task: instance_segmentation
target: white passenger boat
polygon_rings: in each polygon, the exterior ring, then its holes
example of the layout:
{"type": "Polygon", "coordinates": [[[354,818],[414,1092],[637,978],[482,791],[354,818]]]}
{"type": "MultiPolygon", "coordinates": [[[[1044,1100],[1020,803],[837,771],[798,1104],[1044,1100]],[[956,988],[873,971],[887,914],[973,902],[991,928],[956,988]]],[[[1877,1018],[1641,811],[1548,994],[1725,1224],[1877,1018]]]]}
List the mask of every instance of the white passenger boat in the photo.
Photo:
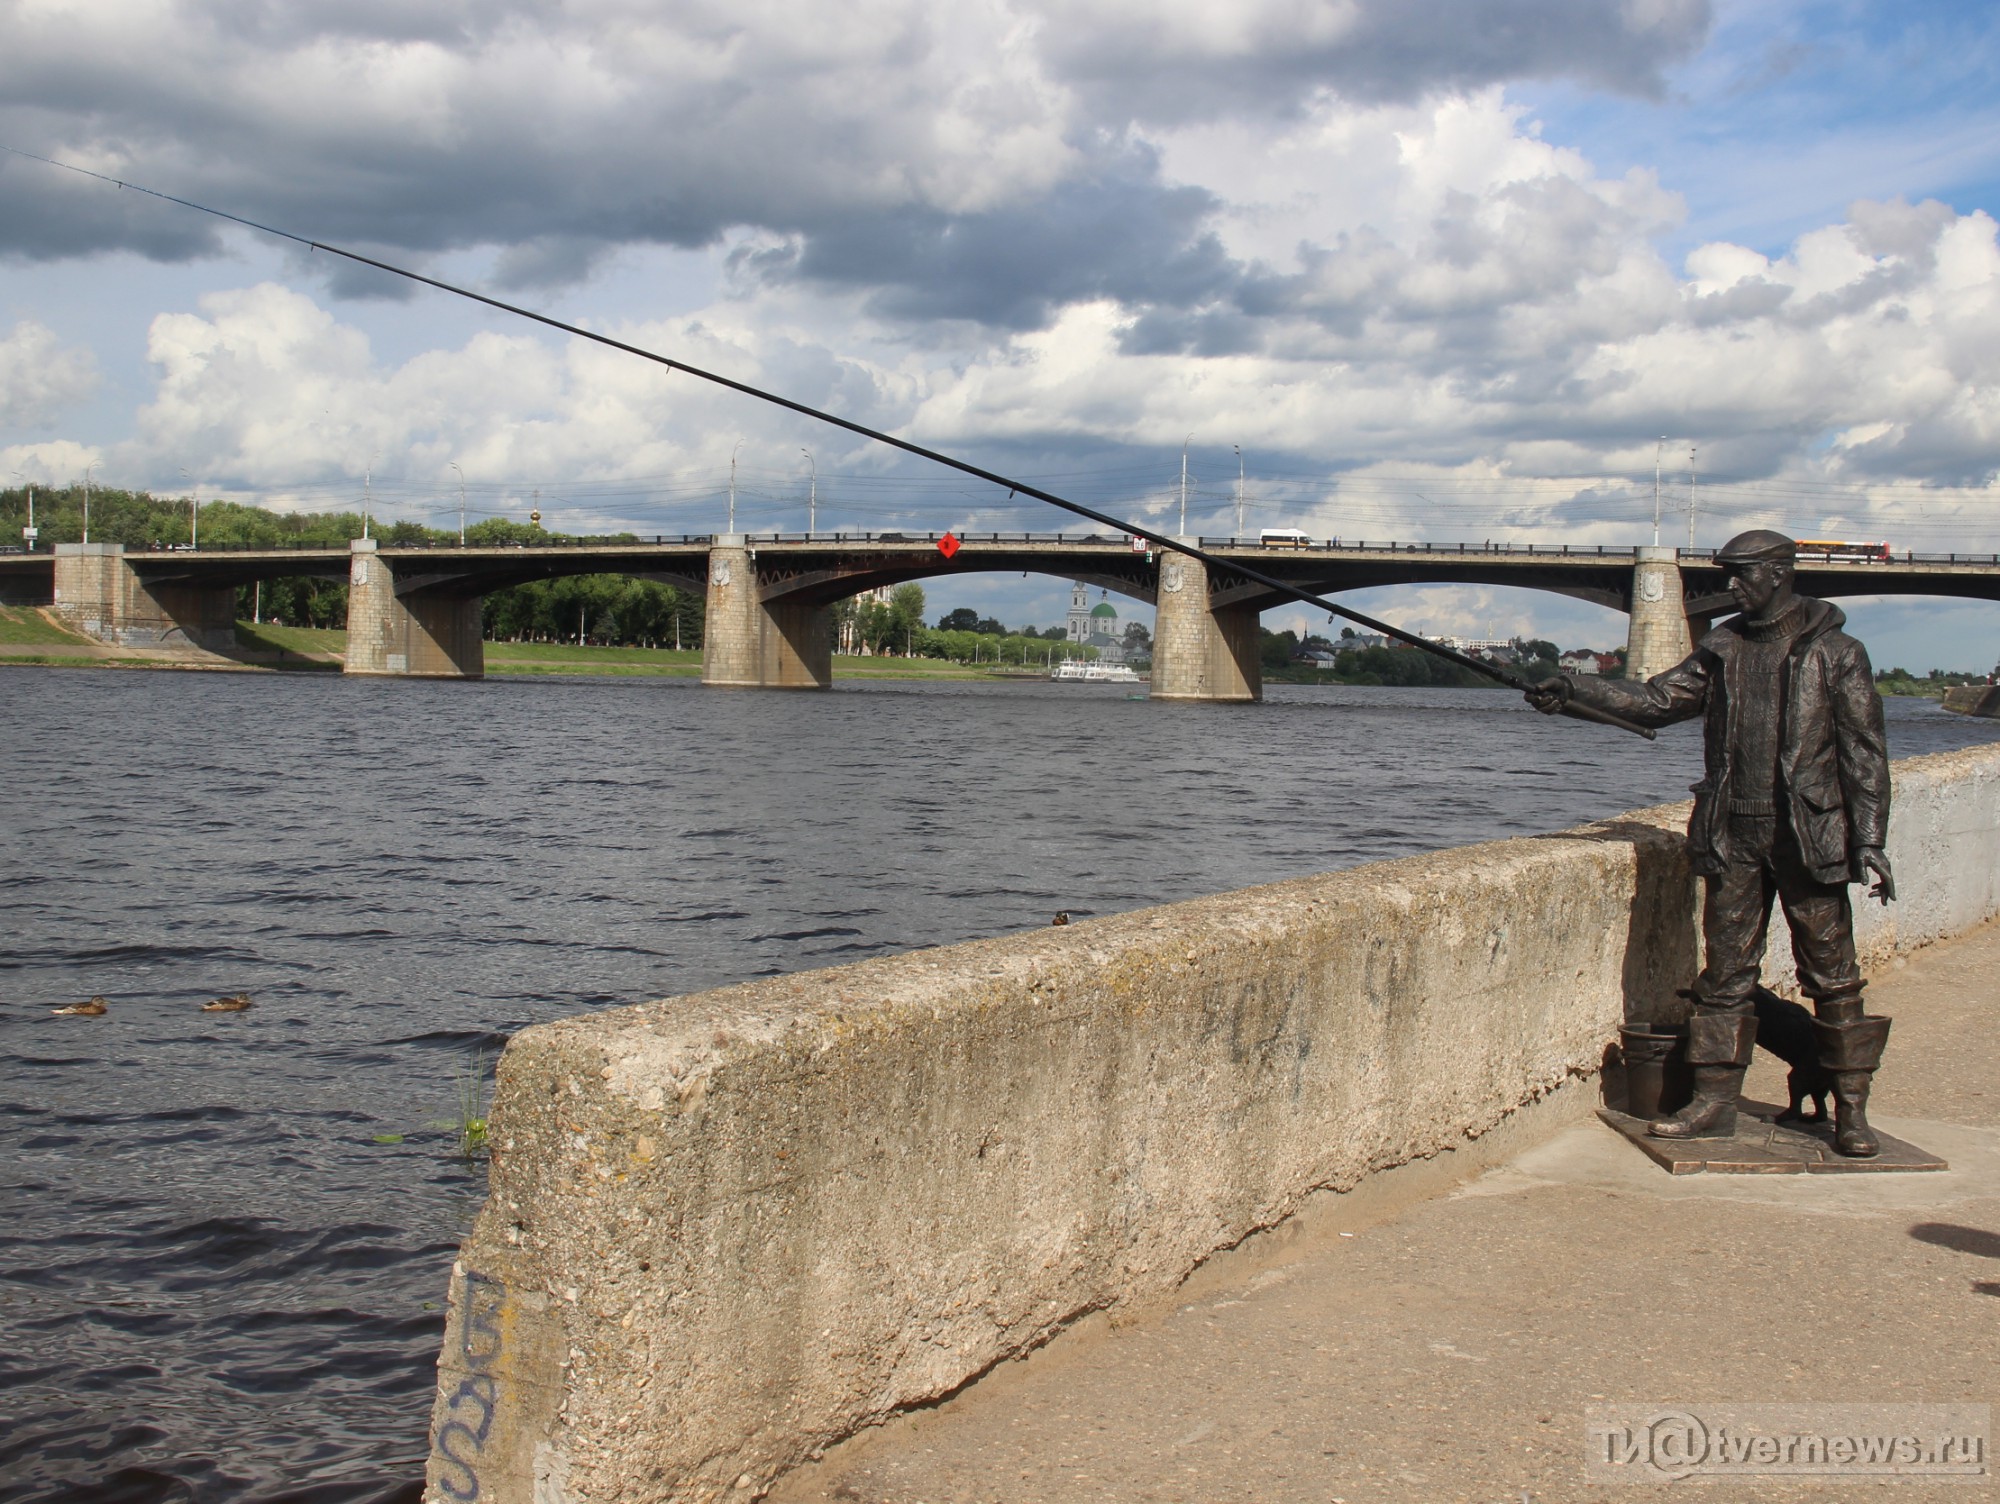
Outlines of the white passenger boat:
{"type": "Polygon", "coordinates": [[[1048,676],[1052,681],[1132,683],[1142,682],[1138,674],[1128,666],[1069,660],[1065,660],[1054,667],[1048,676]]]}

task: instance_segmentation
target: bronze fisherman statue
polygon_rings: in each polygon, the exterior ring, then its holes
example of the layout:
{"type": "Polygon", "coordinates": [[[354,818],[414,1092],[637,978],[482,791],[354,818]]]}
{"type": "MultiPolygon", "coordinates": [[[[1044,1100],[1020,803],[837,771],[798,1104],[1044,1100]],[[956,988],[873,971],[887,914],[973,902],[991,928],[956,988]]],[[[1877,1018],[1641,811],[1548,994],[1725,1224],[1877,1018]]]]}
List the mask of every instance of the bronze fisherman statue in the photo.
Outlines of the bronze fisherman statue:
{"type": "Polygon", "coordinates": [[[1887,904],[1895,893],[1885,852],[1890,786],[1882,707],[1864,647],[1841,630],[1846,618],[1835,606],[1793,593],[1796,545],[1782,534],[1756,529],[1733,538],[1716,556],[1741,614],[1708,633],[1682,663],[1642,683],[1559,676],[1529,689],[1529,702],[1551,715],[1573,700],[1651,727],[1704,716],[1706,774],[1698,785],[1688,833],[1692,866],[1706,880],[1703,918],[1706,964],[1693,988],[1687,1059],[1694,1068],[1695,1098],[1685,1109],[1648,1127],[1662,1138],[1723,1137],[1734,1133],[1739,1095],[1758,1031],[1753,1007],[1774,896],[1788,921],[1800,988],[1813,1002],[1819,1063],[1830,1077],[1836,1112],[1835,1146],[1844,1156],[1871,1157],[1881,1148],[1864,1114],[1871,1080],[1889,1034],[1889,1018],[1864,1014],[1847,885],[1872,880],[1871,894],[1887,904]]]}

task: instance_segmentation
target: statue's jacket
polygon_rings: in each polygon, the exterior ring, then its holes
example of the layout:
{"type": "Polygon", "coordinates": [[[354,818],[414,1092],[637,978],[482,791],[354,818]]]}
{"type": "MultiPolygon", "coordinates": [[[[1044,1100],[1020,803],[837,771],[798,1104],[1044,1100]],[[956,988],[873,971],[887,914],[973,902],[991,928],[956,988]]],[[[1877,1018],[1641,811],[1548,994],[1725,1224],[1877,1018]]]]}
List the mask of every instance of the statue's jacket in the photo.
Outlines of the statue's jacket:
{"type": "Polygon", "coordinates": [[[1887,835],[1890,780],[1882,704],[1864,646],[1844,632],[1845,614],[1826,602],[1799,596],[1807,621],[1783,660],[1779,706],[1738,703],[1745,626],[1739,616],[1710,631],[1683,662],[1641,684],[1591,678],[1573,680],[1574,697],[1646,725],[1661,726],[1705,714],[1705,777],[1691,788],[1696,797],[1688,831],[1691,863],[1697,874],[1718,874],[1728,859],[1732,776],[1730,727],[1732,715],[1779,713],[1780,805],[1807,868],[1820,883],[1855,881],[1854,854],[1862,848],[1882,848],[1887,835]]]}

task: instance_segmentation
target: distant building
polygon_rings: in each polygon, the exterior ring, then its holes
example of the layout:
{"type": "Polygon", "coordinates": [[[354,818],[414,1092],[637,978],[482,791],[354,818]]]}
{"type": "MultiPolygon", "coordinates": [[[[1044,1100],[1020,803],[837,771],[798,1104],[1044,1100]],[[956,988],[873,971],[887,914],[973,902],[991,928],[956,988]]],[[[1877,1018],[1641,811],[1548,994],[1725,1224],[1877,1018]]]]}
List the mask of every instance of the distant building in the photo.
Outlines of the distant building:
{"type": "Polygon", "coordinates": [[[1095,648],[1100,662],[1123,663],[1126,655],[1117,609],[1108,601],[1108,592],[1101,592],[1103,597],[1095,607],[1089,604],[1087,586],[1080,581],[1073,584],[1072,600],[1066,625],[1066,639],[1073,644],[1095,648]]]}
{"type": "Polygon", "coordinates": [[[1564,671],[1581,676],[1596,676],[1607,672],[1610,666],[1615,666],[1615,656],[1598,653],[1592,650],[1576,649],[1561,653],[1558,664],[1564,671]]]}

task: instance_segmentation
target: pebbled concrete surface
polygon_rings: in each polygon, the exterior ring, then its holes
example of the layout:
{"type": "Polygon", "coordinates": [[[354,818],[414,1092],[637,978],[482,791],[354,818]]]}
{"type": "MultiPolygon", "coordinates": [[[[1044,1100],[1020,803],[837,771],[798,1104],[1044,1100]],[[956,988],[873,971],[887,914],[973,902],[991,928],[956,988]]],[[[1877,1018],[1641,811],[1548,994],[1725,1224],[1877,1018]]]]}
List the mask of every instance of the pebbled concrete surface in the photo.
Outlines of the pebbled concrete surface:
{"type": "MultiPolygon", "coordinates": [[[[1008,1362],[937,1407],[896,1419],[782,1480],[770,1497],[788,1504],[1079,1504],[1083,1501],[1258,1501],[1262,1504],[1508,1504],[1657,1497],[1668,1489],[1587,1482],[1583,1473],[1584,1407],[1604,1403],[1855,1401],[1994,1403],[2000,1390],[2000,1063],[1993,1004],[2000,926],[1990,926],[1879,969],[1870,1006],[1898,1019],[1876,1100],[1883,1125],[1952,1161],[1950,1172],[1904,1176],[1670,1178],[1598,1121],[1582,1122],[1454,1190],[1396,1209],[1392,1199],[1319,1206],[1289,1238],[1266,1238],[1211,1262],[1169,1302],[1135,1317],[1086,1323],[1025,1360],[1008,1362]]],[[[1680,1491],[1720,1503],[1860,1497],[1866,1483],[1686,1484],[1680,1491]]],[[[1993,1498],[1992,1484],[1896,1483],[1897,1500],[1993,1498]]],[[[1782,1066],[1760,1060],[1749,1094],[1782,1101],[1782,1066]]]]}

